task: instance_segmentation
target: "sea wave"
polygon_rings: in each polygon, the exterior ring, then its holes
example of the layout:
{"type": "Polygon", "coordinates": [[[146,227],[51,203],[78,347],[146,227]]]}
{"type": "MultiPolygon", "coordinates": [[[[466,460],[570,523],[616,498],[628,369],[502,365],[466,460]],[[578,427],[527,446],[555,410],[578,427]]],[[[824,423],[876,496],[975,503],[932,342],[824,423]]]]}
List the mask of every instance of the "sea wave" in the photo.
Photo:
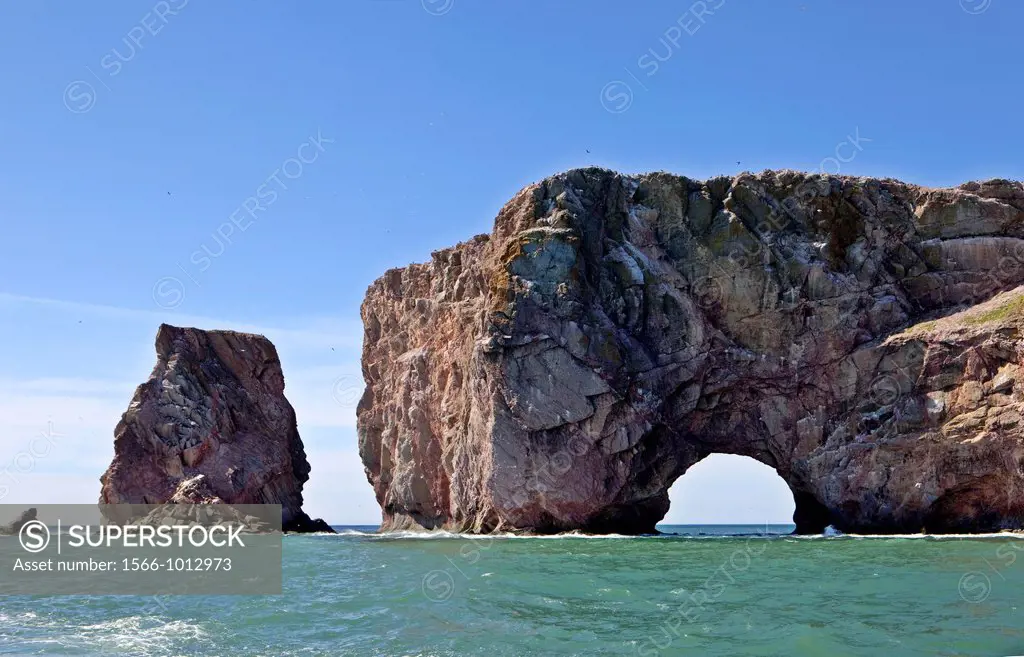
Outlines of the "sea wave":
{"type": "MultiPolygon", "coordinates": [[[[165,655],[170,647],[186,645],[196,647],[211,643],[212,636],[198,624],[183,620],[170,620],[157,616],[130,615],[99,622],[78,624],[69,622],[59,614],[26,612],[12,615],[0,613],[0,634],[21,645],[57,644],[63,650],[85,650],[99,647],[103,651],[144,656],[151,655],[165,655]],[[51,633],[58,629],[56,637],[51,633]],[[43,636],[35,635],[43,631],[43,636]]],[[[7,641],[0,641],[1,647],[7,641]]]]}
{"type": "Polygon", "coordinates": [[[211,635],[198,624],[183,620],[168,620],[158,619],[148,616],[129,616],[80,627],[77,636],[85,646],[96,643],[109,646],[126,654],[149,655],[166,655],[169,647],[180,647],[184,644],[196,648],[200,646],[213,643],[211,635]]]}

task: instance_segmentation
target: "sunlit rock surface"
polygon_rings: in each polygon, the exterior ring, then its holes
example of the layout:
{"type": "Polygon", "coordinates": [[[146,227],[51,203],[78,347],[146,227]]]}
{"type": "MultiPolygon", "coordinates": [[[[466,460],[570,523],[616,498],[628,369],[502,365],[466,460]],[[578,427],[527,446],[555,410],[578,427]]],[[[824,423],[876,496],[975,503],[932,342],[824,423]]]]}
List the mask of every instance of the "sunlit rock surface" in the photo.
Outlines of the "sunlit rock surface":
{"type": "Polygon", "coordinates": [[[389,271],[369,288],[363,305],[365,393],[358,410],[359,450],[383,513],[384,529],[437,528],[479,532],[534,531],[651,532],[669,507],[668,488],[690,465],[715,452],[748,455],[776,469],[795,494],[797,531],[820,533],[829,524],[844,532],[985,531],[1024,527],[1023,343],[1024,219],[1024,189],[1020,183],[996,180],[936,191],[896,181],[771,171],[699,181],[662,173],[628,177],[598,168],[559,174],[521,191],[500,212],[491,233],[433,254],[431,262],[389,271]]]}
{"type": "Polygon", "coordinates": [[[281,504],[284,531],[332,531],[323,520],[311,520],[302,510],[302,488],[311,471],[297,430],[295,413],[284,395],[284,378],[276,350],[266,337],[230,331],[205,331],[162,324],[156,338],[157,363],[148,380],[139,387],[115,431],[115,458],[102,478],[101,504],[222,503],[235,504],[281,504]]]}

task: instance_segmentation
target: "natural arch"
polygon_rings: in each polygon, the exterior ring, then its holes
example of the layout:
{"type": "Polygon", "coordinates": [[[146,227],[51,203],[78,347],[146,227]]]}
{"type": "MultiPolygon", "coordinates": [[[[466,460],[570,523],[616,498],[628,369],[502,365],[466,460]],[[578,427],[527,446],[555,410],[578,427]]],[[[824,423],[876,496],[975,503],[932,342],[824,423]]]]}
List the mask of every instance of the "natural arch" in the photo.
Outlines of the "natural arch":
{"type": "Polygon", "coordinates": [[[661,524],[740,524],[745,525],[790,524],[794,515],[795,503],[792,491],[775,470],[749,457],[730,454],[712,454],[689,468],[669,489],[670,509],[661,524]]]}
{"type": "Polygon", "coordinates": [[[1024,527],[1024,359],[1020,355],[1024,337],[1024,187],[1002,179],[936,191],[894,181],[774,172],[698,181],[662,173],[628,177],[598,168],[559,174],[522,190],[501,210],[491,233],[432,254],[431,262],[389,271],[369,287],[361,312],[366,326],[362,362],[367,387],[358,409],[359,451],[383,514],[384,530],[442,527],[460,531],[651,532],[669,509],[669,487],[690,468],[713,453],[744,455],[774,469],[793,493],[797,532],[898,533],[921,531],[992,531],[1024,527]]]}
{"type": "MultiPolygon", "coordinates": [[[[583,519],[570,518],[577,528],[594,533],[655,533],[657,524],[664,523],[671,507],[670,492],[673,486],[696,467],[698,472],[719,460],[737,459],[748,467],[765,473],[776,491],[789,493],[787,509],[792,508],[792,520],[797,534],[822,534],[830,524],[842,529],[842,520],[819,501],[814,485],[803,468],[795,467],[792,461],[775,456],[783,450],[769,438],[757,437],[757,426],[752,422],[736,431],[711,431],[699,436],[673,429],[671,425],[659,424],[646,431],[634,424],[626,425],[624,433],[627,444],[633,440],[629,434],[634,431],[639,435],[629,457],[631,470],[615,499],[595,514],[583,519]]],[[[606,453],[607,447],[598,445],[581,454],[574,462],[594,472],[614,473],[624,456],[622,452],[606,453]]],[[[572,481],[580,474],[571,470],[551,480],[550,490],[544,491],[544,504],[550,509],[557,506],[551,502],[564,491],[578,498],[580,492],[572,481]]],[[[556,521],[542,529],[546,532],[567,530],[556,521]]],[[[618,483],[606,474],[601,486],[618,483]]],[[[708,427],[715,424],[713,417],[708,427]]]]}

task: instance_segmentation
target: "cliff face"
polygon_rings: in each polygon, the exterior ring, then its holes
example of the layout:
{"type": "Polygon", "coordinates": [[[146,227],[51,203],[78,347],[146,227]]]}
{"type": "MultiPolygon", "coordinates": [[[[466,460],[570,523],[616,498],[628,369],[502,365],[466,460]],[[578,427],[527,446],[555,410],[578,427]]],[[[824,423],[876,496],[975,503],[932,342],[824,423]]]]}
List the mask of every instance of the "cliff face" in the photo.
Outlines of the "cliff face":
{"type": "Polygon", "coordinates": [[[295,413],[284,395],[284,377],[275,347],[265,337],[229,331],[207,331],[161,325],[156,338],[157,363],[148,380],[137,388],[134,397],[115,430],[115,457],[102,479],[100,504],[139,504],[223,502],[231,504],[282,504],[282,525],[285,531],[331,531],[323,520],[311,520],[302,510],[302,485],[308,480],[310,469],[297,429],[295,413]]]}
{"type": "Polygon", "coordinates": [[[633,177],[587,168],[558,175],[524,189],[499,213],[492,233],[433,254],[432,262],[389,271],[369,288],[361,311],[365,326],[363,365],[367,388],[358,410],[360,452],[383,513],[384,529],[441,527],[466,531],[537,531],[649,532],[665,514],[672,481],[710,453],[746,454],[774,468],[793,490],[799,532],[821,532],[829,523],[846,532],[984,531],[1024,527],[1024,391],[1018,383],[1024,356],[1024,190],[1020,183],[997,180],[935,191],[895,181],[779,172],[697,181],[661,173],[633,177]]]}

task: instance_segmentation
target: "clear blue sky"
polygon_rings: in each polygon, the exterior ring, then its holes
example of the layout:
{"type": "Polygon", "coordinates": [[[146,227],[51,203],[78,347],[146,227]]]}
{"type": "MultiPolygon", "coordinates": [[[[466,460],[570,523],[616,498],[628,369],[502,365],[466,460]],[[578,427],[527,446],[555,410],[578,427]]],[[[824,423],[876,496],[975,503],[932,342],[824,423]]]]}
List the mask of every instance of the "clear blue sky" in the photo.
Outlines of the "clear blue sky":
{"type": "MultiPolygon", "coordinates": [[[[837,146],[843,173],[897,177],[933,186],[986,177],[1024,178],[1024,133],[1020,126],[1023,4],[1012,0],[920,0],[895,3],[812,0],[679,2],[400,0],[289,3],[261,1],[115,2],[11,2],[0,4],[0,145],[0,471],[50,424],[63,436],[51,452],[29,464],[23,457],[7,501],[96,496],[96,478],[110,458],[112,426],[153,363],[152,340],[158,322],[262,329],[280,345],[291,397],[314,465],[308,494],[312,512],[335,522],[373,522],[378,516],[355,454],[353,387],[358,376],[358,306],[366,286],[387,268],[429,258],[429,251],[489,230],[495,212],[521,186],[565,168],[595,164],[632,172],[662,169],[698,177],[777,167],[833,170],[837,146]],[[270,198],[254,219],[242,208],[249,197],[270,198]],[[321,147],[300,146],[320,134],[321,147]]],[[[700,516],[676,504],[668,520],[762,520],[741,515],[752,493],[742,491],[700,516]]],[[[722,465],[720,475],[737,477],[738,470],[722,465]]]]}

